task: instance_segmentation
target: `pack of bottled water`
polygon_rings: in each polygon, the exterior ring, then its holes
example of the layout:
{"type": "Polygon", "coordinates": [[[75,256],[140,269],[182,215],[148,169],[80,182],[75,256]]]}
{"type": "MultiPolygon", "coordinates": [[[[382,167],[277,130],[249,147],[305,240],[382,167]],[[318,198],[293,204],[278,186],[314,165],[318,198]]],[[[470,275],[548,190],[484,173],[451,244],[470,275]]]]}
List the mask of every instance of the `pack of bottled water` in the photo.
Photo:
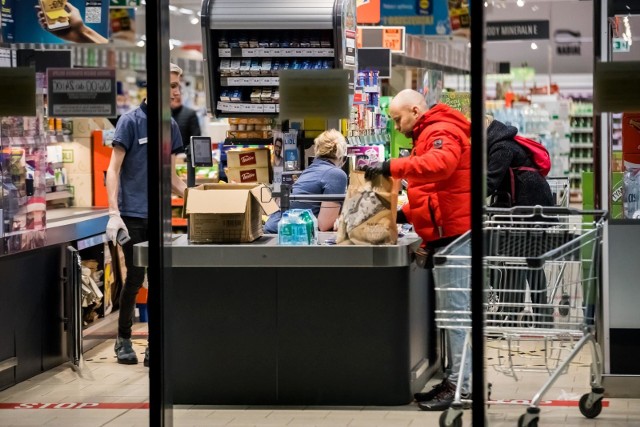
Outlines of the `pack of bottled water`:
{"type": "Polygon", "coordinates": [[[631,163],[625,162],[625,171],[623,175],[623,204],[624,218],[631,219],[640,219],[640,165],[631,163]]]}
{"type": "Polygon", "coordinates": [[[281,245],[314,245],[318,244],[318,224],[316,218],[310,209],[291,209],[284,212],[278,224],[278,243],[281,245]]]}

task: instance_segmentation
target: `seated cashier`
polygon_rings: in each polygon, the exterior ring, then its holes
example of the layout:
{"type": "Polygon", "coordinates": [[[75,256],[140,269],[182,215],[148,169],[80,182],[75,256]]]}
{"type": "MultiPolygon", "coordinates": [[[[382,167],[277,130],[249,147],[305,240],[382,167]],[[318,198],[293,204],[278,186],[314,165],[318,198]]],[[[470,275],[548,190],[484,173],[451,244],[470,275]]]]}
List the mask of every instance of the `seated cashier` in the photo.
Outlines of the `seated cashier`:
{"type": "MultiPolygon", "coordinates": [[[[336,130],[332,129],[324,132],[315,139],[314,143],[315,158],[311,165],[304,170],[292,187],[292,195],[311,194],[345,194],[347,186],[347,175],[341,168],[344,163],[347,148],[346,141],[342,134],[336,130]]],[[[341,204],[337,202],[309,202],[291,201],[291,209],[311,209],[318,221],[319,231],[327,231],[332,230],[340,211],[341,204]]],[[[264,227],[264,233],[277,234],[278,230],[278,223],[281,217],[281,212],[279,211],[269,217],[264,227]]]]}

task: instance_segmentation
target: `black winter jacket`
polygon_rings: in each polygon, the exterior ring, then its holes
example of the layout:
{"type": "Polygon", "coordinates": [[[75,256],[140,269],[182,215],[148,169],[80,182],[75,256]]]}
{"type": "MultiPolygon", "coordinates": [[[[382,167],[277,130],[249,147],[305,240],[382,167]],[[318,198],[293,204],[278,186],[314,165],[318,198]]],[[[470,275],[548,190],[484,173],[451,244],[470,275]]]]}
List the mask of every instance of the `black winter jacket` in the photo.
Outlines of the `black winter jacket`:
{"type": "Polygon", "coordinates": [[[172,109],[172,116],[179,126],[184,148],[187,147],[190,143],[191,136],[200,136],[202,135],[197,114],[195,110],[184,106],[181,106],[175,109],[172,109]]]}
{"type": "Polygon", "coordinates": [[[511,179],[510,168],[527,167],[536,168],[526,149],[513,139],[517,133],[517,129],[495,120],[487,128],[487,146],[488,150],[487,163],[487,194],[495,199],[493,206],[508,207],[511,199],[511,206],[555,206],[555,201],[545,177],[534,171],[527,171],[513,170],[515,181],[515,201],[511,193],[511,179]]]}

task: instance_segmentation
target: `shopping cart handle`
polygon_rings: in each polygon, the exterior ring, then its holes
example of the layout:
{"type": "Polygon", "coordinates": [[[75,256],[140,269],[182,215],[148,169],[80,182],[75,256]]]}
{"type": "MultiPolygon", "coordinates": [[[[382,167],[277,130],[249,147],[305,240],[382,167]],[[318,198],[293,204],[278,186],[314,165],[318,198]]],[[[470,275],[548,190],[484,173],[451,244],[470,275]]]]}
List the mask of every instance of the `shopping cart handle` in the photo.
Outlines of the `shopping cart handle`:
{"type": "Polygon", "coordinates": [[[558,207],[545,207],[539,205],[535,206],[516,206],[509,208],[503,208],[485,207],[485,213],[491,215],[501,214],[522,215],[591,215],[599,218],[600,219],[606,219],[608,216],[608,211],[604,210],[584,210],[572,208],[558,207]]]}

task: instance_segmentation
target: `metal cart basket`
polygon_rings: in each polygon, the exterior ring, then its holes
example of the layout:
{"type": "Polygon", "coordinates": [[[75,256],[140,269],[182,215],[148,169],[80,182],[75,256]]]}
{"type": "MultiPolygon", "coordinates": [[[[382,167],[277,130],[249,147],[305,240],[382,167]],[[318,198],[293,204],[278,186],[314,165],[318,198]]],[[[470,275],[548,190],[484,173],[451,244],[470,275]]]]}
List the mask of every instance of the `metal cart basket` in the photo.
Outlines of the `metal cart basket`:
{"type": "MultiPolygon", "coordinates": [[[[595,318],[599,301],[602,231],[606,218],[606,211],[583,211],[564,208],[516,207],[509,209],[488,209],[484,225],[485,251],[484,330],[488,347],[504,352],[493,367],[499,372],[518,379],[518,372],[545,372],[549,377],[532,399],[525,414],[520,417],[518,427],[537,427],[540,412],[539,404],[543,396],[560,376],[567,371],[569,365],[585,345],[591,348],[591,392],[582,396],[579,403],[580,412],[589,419],[598,416],[602,409],[602,352],[595,338],[595,318]],[[523,343],[534,340],[544,346],[543,356],[531,359],[522,349],[523,343]]],[[[470,231],[452,243],[434,257],[436,286],[436,324],[437,328],[467,330],[461,366],[463,370],[470,355],[471,312],[469,307],[471,264],[469,248],[471,236],[470,231]],[[454,308],[450,305],[453,300],[459,301],[454,308]],[[465,304],[459,303],[462,296],[465,304]]],[[[461,379],[457,385],[454,403],[440,418],[440,426],[462,426],[461,379]]]]}
{"type": "Polygon", "coordinates": [[[547,177],[546,180],[550,187],[553,196],[555,201],[555,206],[569,208],[570,186],[570,181],[568,177],[547,177]]]}

